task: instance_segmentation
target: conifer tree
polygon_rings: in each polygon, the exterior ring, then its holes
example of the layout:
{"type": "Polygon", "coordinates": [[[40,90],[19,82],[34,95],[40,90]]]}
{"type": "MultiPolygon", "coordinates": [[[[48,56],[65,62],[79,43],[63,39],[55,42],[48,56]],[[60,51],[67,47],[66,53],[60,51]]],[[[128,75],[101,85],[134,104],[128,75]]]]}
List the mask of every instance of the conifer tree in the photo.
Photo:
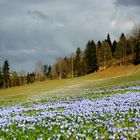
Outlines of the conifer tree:
{"type": "Polygon", "coordinates": [[[97,43],[96,48],[97,46],[96,51],[97,55],[97,59],[98,63],[97,61],[98,65],[100,65],[100,51],[102,44],[103,43],[99,40],[97,43]]]}
{"type": "Polygon", "coordinates": [[[5,61],[4,62],[2,71],[3,75],[3,88],[8,88],[10,85],[10,76],[9,69],[10,71],[9,64],[8,60],[7,60],[5,61]]]}
{"type": "Polygon", "coordinates": [[[118,41],[114,40],[112,46],[112,56],[115,57],[115,52],[117,44],[117,42],[118,41]]]}
{"type": "Polygon", "coordinates": [[[90,40],[87,44],[85,51],[85,57],[86,67],[87,73],[91,73],[97,71],[98,69],[97,60],[96,51],[96,47],[94,42],[93,39],[90,43],[90,40]]]}
{"type": "Polygon", "coordinates": [[[97,42],[97,47],[100,48],[102,44],[100,40],[97,42]]]}
{"type": "Polygon", "coordinates": [[[107,39],[105,41],[108,43],[112,51],[112,44],[109,33],[108,32],[107,39]]]}
{"type": "Polygon", "coordinates": [[[77,48],[76,52],[75,61],[74,71],[76,72],[77,76],[80,76],[81,74],[81,52],[80,48],[77,48]]]}

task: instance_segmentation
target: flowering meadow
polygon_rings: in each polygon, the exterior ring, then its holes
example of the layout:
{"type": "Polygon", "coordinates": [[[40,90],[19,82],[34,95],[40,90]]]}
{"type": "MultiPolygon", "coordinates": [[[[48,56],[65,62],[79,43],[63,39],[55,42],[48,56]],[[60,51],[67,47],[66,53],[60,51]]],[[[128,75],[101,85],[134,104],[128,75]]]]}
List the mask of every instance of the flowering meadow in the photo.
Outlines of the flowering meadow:
{"type": "Polygon", "coordinates": [[[140,86],[131,86],[133,87],[121,88],[117,88],[106,90],[95,91],[91,89],[80,89],[78,96],[68,97],[63,97],[49,98],[45,97],[35,102],[23,104],[19,104],[10,106],[9,105],[0,107],[0,140],[47,140],[75,140],[75,139],[79,140],[108,139],[112,140],[117,139],[125,140],[128,139],[140,139],[140,86]]]}

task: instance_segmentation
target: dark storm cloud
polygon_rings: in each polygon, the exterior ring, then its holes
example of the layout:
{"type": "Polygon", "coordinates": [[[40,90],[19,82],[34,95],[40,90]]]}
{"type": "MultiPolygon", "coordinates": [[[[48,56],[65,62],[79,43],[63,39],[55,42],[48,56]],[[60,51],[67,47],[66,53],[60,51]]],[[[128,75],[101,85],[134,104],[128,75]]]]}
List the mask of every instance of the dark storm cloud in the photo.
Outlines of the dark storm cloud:
{"type": "Polygon", "coordinates": [[[61,0],[0,0],[0,60],[4,60],[6,59],[10,60],[11,65],[13,69],[17,69],[19,71],[23,69],[29,71],[34,69],[34,65],[39,59],[45,64],[50,64],[54,62],[57,57],[61,57],[69,55],[74,52],[77,47],[80,47],[84,49],[85,45],[90,38],[96,41],[103,40],[108,33],[110,33],[112,39],[118,38],[121,32],[128,33],[133,27],[136,23],[140,22],[139,15],[139,8],[137,7],[134,8],[134,5],[139,5],[139,1],[134,0],[130,1],[126,0],[117,0],[115,5],[113,0],[61,0]],[[129,5],[129,7],[123,7],[119,5],[129,5]]]}
{"type": "Polygon", "coordinates": [[[36,10],[34,11],[28,11],[28,14],[32,16],[32,17],[36,19],[40,18],[44,20],[48,19],[48,16],[43,13],[43,12],[36,10]]]}
{"type": "Polygon", "coordinates": [[[114,2],[118,5],[129,6],[140,6],[140,0],[116,0],[116,2],[114,2]]]}

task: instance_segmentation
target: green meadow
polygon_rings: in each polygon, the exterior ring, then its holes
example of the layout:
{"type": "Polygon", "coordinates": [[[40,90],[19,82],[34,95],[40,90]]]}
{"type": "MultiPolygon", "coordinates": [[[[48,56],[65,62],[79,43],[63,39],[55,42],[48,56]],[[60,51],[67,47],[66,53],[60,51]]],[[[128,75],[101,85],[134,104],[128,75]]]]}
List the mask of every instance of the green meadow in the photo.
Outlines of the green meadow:
{"type": "Polygon", "coordinates": [[[41,82],[36,82],[32,84],[22,86],[18,87],[13,87],[8,89],[0,90],[0,104],[3,105],[1,104],[11,103],[24,102],[36,99],[37,98],[43,98],[43,96],[54,97],[59,95],[62,96],[77,96],[75,95],[74,90],[78,88],[83,88],[83,89],[87,88],[91,88],[97,90],[114,88],[115,87],[119,87],[135,85],[140,83],[140,66],[133,67],[135,66],[129,65],[131,66],[110,68],[106,70],[91,74],[85,76],[72,78],[68,79],[54,80],[48,80],[41,82]],[[69,92],[73,95],[68,95],[69,93],[68,91],[72,91],[74,92],[69,92]]]}

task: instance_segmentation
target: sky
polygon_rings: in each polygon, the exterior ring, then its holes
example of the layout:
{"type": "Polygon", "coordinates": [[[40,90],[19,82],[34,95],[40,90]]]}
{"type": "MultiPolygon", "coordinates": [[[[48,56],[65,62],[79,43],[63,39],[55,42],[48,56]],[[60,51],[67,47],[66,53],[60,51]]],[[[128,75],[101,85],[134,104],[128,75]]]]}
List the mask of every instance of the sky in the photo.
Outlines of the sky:
{"type": "Polygon", "coordinates": [[[77,47],[84,49],[86,44],[88,40],[93,40],[96,42],[99,40],[104,40],[109,32],[111,40],[118,39],[121,33],[124,32],[127,36],[134,27],[140,23],[140,0],[0,0],[0,66],[7,58],[10,64],[11,70],[15,70],[19,72],[23,70],[27,72],[35,69],[36,62],[40,61],[44,64],[50,64],[54,63],[57,58],[66,56],[71,55],[75,51],[77,47]]]}

